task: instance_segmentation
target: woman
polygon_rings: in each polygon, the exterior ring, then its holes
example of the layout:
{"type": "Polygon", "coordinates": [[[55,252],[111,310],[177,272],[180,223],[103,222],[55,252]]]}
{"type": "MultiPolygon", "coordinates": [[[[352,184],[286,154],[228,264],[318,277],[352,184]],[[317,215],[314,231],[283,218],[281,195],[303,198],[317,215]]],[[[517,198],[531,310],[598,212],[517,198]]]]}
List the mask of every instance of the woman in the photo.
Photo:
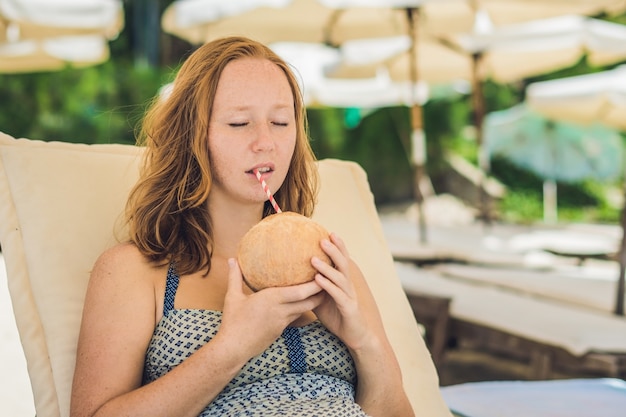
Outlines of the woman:
{"type": "Polygon", "coordinates": [[[273,210],[253,171],[259,169],[282,209],[311,216],[316,192],[314,160],[305,131],[305,113],[297,82],[287,65],[268,48],[247,38],[232,37],[211,42],[196,50],[181,67],[169,96],[156,102],[145,118],[141,138],[146,146],[146,160],[139,180],[126,205],[131,239],[108,250],[96,261],[87,291],[78,348],[71,403],[71,416],[231,416],[238,415],[409,416],[414,414],[403,389],[400,370],[381,323],[377,307],[360,271],[350,258],[342,240],[334,234],[320,244],[334,266],[312,257],[311,263],[318,272],[313,282],[252,292],[244,283],[235,255],[242,235],[273,210]]]}

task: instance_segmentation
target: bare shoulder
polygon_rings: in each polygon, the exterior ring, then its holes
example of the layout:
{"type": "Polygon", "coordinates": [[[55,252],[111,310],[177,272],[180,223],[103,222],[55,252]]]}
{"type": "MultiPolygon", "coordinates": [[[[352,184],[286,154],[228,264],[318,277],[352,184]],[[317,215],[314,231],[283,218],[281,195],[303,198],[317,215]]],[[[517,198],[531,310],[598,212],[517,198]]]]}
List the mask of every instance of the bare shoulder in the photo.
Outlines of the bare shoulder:
{"type": "Polygon", "coordinates": [[[104,251],[97,259],[94,265],[93,272],[115,272],[129,269],[147,267],[148,263],[145,257],[143,256],[135,245],[131,243],[120,243],[104,251]]]}
{"type": "Polygon", "coordinates": [[[91,272],[86,302],[87,306],[97,306],[105,300],[110,304],[116,303],[117,308],[121,308],[123,304],[126,309],[136,309],[139,305],[153,312],[155,308],[155,289],[161,285],[165,276],[164,267],[155,266],[131,243],[123,243],[112,247],[103,252],[96,261],[91,272]]]}
{"type": "Polygon", "coordinates": [[[135,282],[137,284],[146,284],[150,281],[154,282],[155,277],[162,275],[162,271],[165,267],[156,266],[145,257],[133,243],[121,243],[106,250],[98,257],[91,272],[91,280],[127,280],[135,282]]]}

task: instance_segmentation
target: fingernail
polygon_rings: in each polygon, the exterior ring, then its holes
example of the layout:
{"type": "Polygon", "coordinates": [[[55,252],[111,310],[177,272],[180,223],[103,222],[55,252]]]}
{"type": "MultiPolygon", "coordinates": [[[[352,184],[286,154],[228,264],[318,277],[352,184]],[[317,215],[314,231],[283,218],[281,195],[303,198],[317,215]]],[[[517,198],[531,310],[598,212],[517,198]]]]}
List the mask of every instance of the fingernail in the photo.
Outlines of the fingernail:
{"type": "Polygon", "coordinates": [[[227,262],[228,262],[229,267],[234,267],[236,264],[236,262],[234,258],[228,258],[227,262]]]}

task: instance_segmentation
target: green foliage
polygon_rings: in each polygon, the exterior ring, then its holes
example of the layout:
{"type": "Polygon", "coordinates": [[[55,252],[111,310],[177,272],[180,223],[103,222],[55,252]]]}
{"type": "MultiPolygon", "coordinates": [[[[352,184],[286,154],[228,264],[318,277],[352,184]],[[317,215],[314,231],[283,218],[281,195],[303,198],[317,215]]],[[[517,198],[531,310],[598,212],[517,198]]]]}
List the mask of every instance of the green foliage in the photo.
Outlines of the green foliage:
{"type": "Polygon", "coordinates": [[[519,191],[507,193],[501,202],[498,208],[501,215],[501,220],[505,222],[523,224],[531,224],[543,217],[543,207],[541,198],[541,194],[531,190],[519,190],[519,191]]]}
{"type": "Polygon", "coordinates": [[[407,108],[401,107],[379,109],[366,115],[361,110],[359,117],[355,117],[355,109],[314,108],[308,109],[309,128],[312,146],[318,158],[337,158],[355,161],[362,165],[370,177],[371,186],[377,202],[384,202],[396,199],[409,199],[412,195],[411,169],[408,162],[407,151],[410,127],[407,108]],[[358,119],[358,124],[354,123],[358,119]]]}
{"type": "Polygon", "coordinates": [[[346,145],[341,154],[343,158],[359,162],[367,172],[376,201],[380,203],[396,200],[404,200],[412,198],[412,173],[407,154],[409,134],[410,130],[408,112],[406,108],[400,107],[383,108],[373,112],[363,119],[359,125],[348,131],[346,145]]]}
{"type": "MultiPolygon", "coordinates": [[[[379,109],[367,112],[361,109],[359,118],[355,118],[356,109],[312,108],[308,110],[309,127],[313,148],[318,158],[340,158],[358,162],[368,173],[371,186],[377,203],[381,204],[413,198],[413,170],[410,163],[411,135],[411,111],[406,105],[379,109]]],[[[444,170],[443,157],[449,148],[449,142],[453,141],[459,129],[466,124],[469,113],[468,107],[462,101],[446,99],[430,100],[424,107],[424,128],[427,144],[427,168],[430,175],[444,170]]]]}
{"type": "Polygon", "coordinates": [[[309,124],[309,136],[311,141],[311,145],[317,157],[321,159],[323,158],[336,157],[340,154],[345,146],[347,132],[344,122],[344,113],[343,109],[329,108],[312,108],[307,110],[307,116],[309,124]]]}
{"type": "Polygon", "coordinates": [[[0,115],[0,125],[4,131],[14,136],[50,140],[59,140],[86,143],[135,143],[134,130],[143,113],[145,105],[155,95],[165,79],[165,74],[160,70],[117,65],[111,61],[99,66],[81,69],[68,68],[62,71],[36,74],[0,75],[0,95],[4,98],[0,115]]]}
{"type": "MultiPolygon", "coordinates": [[[[492,175],[505,185],[509,189],[499,207],[503,220],[516,223],[531,223],[543,219],[543,180],[531,172],[519,168],[502,157],[495,157],[492,161],[492,175]]],[[[620,208],[611,206],[607,200],[606,194],[607,186],[597,181],[588,180],[577,183],[557,183],[557,208],[559,221],[582,222],[614,223],[618,221],[620,208]]]]}

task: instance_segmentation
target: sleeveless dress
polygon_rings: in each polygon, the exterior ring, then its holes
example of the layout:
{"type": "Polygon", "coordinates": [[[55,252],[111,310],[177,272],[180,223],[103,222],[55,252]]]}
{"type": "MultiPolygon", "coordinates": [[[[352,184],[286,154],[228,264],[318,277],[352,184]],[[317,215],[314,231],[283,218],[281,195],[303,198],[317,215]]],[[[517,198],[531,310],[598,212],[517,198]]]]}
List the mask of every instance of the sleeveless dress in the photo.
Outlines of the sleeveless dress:
{"type": "MultiPolygon", "coordinates": [[[[261,354],[249,360],[237,375],[198,417],[223,416],[264,416],[342,417],[367,416],[354,401],[356,372],[352,357],[344,344],[317,320],[302,327],[287,327],[281,336],[261,354]]],[[[213,310],[187,309],[174,309],[174,299],[180,278],[171,264],[167,276],[163,317],[157,325],[147,350],[144,371],[144,384],[151,382],[170,371],[215,336],[220,326],[222,312],[213,310]]]]}

